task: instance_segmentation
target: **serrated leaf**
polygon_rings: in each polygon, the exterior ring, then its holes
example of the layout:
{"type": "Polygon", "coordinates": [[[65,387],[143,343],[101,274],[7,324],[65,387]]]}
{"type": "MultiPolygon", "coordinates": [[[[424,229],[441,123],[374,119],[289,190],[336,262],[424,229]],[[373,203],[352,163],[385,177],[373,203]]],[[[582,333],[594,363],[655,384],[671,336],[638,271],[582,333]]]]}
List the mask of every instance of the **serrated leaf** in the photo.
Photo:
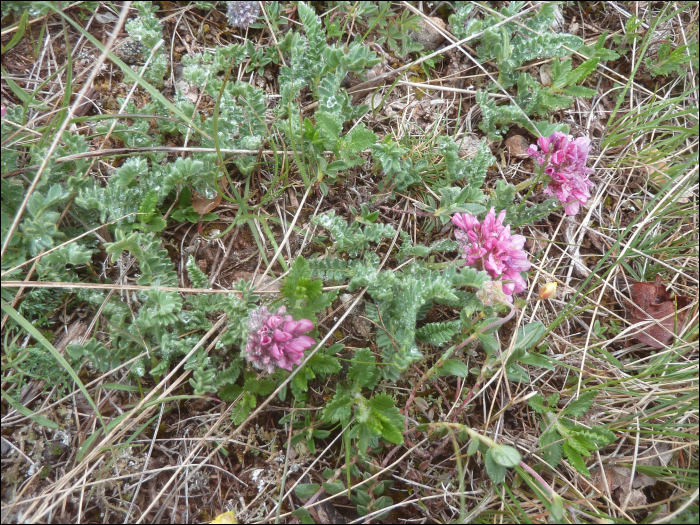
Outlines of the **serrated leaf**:
{"type": "Polygon", "coordinates": [[[342,124],[339,116],[323,111],[317,111],[315,114],[316,124],[327,147],[333,148],[337,140],[342,129],[342,124]]]}
{"type": "Polygon", "coordinates": [[[494,460],[492,453],[493,449],[489,449],[485,456],[485,466],[487,473],[489,477],[494,483],[499,484],[505,482],[506,468],[494,460]]]}
{"type": "Polygon", "coordinates": [[[555,430],[552,429],[542,434],[539,439],[539,444],[542,449],[542,454],[543,458],[548,464],[554,468],[558,465],[561,460],[562,454],[562,442],[556,443],[561,439],[559,435],[555,430]]]}
{"type": "Polygon", "coordinates": [[[439,371],[441,375],[446,375],[450,374],[459,377],[468,377],[469,372],[466,364],[459,360],[455,359],[449,359],[443,363],[443,367],[440,367],[439,371]]]}
{"type": "Polygon", "coordinates": [[[562,90],[562,91],[568,95],[571,96],[583,98],[590,98],[596,95],[597,91],[593,89],[582,86],[571,86],[562,90]]]}
{"type": "Polygon", "coordinates": [[[308,483],[306,484],[300,484],[295,488],[295,492],[298,497],[302,499],[308,499],[312,497],[320,488],[319,484],[313,483],[308,483]]]}
{"type": "Polygon", "coordinates": [[[348,135],[349,139],[348,149],[358,152],[370,148],[377,140],[377,135],[370,130],[366,130],[364,123],[361,123],[353,129],[348,135]]]}
{"type": "Polygon", "coordinates": [[[232,385],[227,385],[220,389],[218,393],[218,397],[224,401],[228,402],[232,402],[240,396],[244,389],[239,385],[231,384],[232,385]]]}
{"type": "Polygon", "coordinates": [[[271,393],[275,388],[275,382],[271,380],[267,379],[262,379],[250,378],[245,381],[243,388],[245,391],[262,396],[265,396],[271,393]]]}
{"type": "Polygon", "coordinates": [[[568,438],[566,442],[574,449],[578,452],[584,457],[588,457],[592,454],[588,451],[597,449],[596,445],[584,437],[576,435],[573,435],[568,438]]]}
{"type": "Polygon", "coordinates": [[[334,397],[324,408],[322,414],[322,420],[325,422],[346,422],[350,420],[353,400],[349,395],[342,393],[336,393],[334,397]]]}
{"type": "Polygon", "coordinates": [[[381,374],[381,370],[376,365],[376,358],[372,352],[366,348],[356,349],[348,374],[348,380],[355,383],[361,387],[374,388],[381,374]]]}
{"type": "Polygon", "coordinates": [[[590,478],[591,476],[580,453],[571,446],[569,444],[568,440],[563,443],[562,450],[564,454],[569,462],[578,472],[587,477],[590,478]]]}
{"type": "Polygon", "coordinates": [[[255,395],[244,391],[242,400],[235,405],[233,407],[231,411],[231,418],[234,424],[239,425],[245,420],[255,406],[257,402],[255,395]]]}
{"type": "Polygon", "coordinates": [[[575,431],[578,436],[583,436],[593,442],[598,446],[605,446],[615,441],[616,437],[614,433],[607,428],[596,426],[590,428],[586,428],[577,425],[573,430],[575,431]]]}
{"type": "Polygon", "coordinates": [[[377,418],[380,422],[380,436],[384,439],[392,443],[399,445],[404,443],[402,426],[404,421],[404,417],[400,413],[399,409],[395,405],[395,400],[390,396],[386,394],[379,394],[372,397],[367,404],[370,408],[373,416],[377,418]]]}
{"type": "Polygon", "coordinates": [[[544,399],[542,395],[536,394],[535,396],[531,397],[528,401],[529,406],[537,413],[541,415],[548,411],[544,405],[544,399]]]}
{"type": "Polygon", "coordinates": [[[505,467],[514,467],[520,463],[521,459],[520,453],[514,448],[507,445],[496,445],[490,450],[493,461],[505,467]]]}
{"type": "Polygon", "coordinates": [[[585,392],[577,399],[569,403],[561,414],[562,416],[566,415],[574,417],[582,417],[591,407],[595,397],[595,392],[585,392]]]}
{"type": "Polygon", "coordinates": [[[599,57],[594,57],[584,62],[568,74],[566,80],[566,85],[573,87],[581,87],[579,86],[573,86],[579,83],[596,70],[599,61],[599,57]]]}

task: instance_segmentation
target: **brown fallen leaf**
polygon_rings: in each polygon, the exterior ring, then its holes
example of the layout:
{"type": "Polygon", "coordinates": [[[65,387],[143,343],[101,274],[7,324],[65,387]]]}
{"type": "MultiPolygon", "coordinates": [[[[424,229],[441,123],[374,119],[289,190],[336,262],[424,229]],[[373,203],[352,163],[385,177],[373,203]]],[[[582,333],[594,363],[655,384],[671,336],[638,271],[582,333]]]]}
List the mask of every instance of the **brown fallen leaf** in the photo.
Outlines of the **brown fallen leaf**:
{"type": "MultiPolygon", "coordinates": [[[[194,191],[191,204],[194,210],[202,215],[210,212],[217,208],[221,202],[222,197],[218,192],[213,199],[208,199],[199,193],[194,191]]],[[[223,193],[227,180],[225,176],[222,176],[219,180],[218,186],[223,193]]]]}
{"type": "Polygon", "coordinates": [[[632,334],[638,341],[657,349],[665,348],[666,344],[672,339],[674,333],[679,334],[685,322],[687,315],[687,311],[680,311],[691,303],[690,298],[683,296],[671,296],[666,289],[661,276],[657,275],[655,283],[643,282],[634,282],[632,289],[632,299],[635,305],[632,309],[631,319],[634,324],[652,319],[657,320],[658,324],[647,324],[636,333],[632,334]]]}

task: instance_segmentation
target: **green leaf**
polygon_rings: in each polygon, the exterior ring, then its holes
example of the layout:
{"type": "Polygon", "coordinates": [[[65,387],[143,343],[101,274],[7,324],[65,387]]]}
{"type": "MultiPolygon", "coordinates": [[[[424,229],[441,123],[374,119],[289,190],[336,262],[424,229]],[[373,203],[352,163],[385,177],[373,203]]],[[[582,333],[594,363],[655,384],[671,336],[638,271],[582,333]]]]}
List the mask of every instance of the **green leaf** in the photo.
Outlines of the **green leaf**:
{"type": "Polygon", "coordinates": [[[235,425],[240,425],[246,419],[254,407],[256,406],[257,402],[255,395],[248,392],[244,392],[243,397],[232,409],[231,414],[231,418],[235,425]]]}
{"type": "Polygon", "coordinates": [[[527,324],[520,328],[518,330],[516,341],[513,351],[514,354],[519,351],[527,351],[542,338],[546,330],[545,326],[541,322],[537,321],[537,322],[527,324]]]}
{"type": "Polygon", "coordinates": [[[532,366],[536,366],[550,370],[554,370],[555,368],[551,361],[547,357],[536,354],[531,354],[526,352],[517,360],[521,363],[526,364],[532,366]]]}
{"type": "Polygon", "coordinates": [[[581,426],[574,427],[575,431],[578,436],[583,436],[600,446],[604,446],[613,442],[617,439],[615,433],[604,427],[596,426],[589,428],[585,428],[581,426]]]}
{"type": "Polygon", "coordinates": [[[585,392],[577,399],[569,403],[565,409],[561,413],[562,416],[567,415],[573,417],[582,417],[591,407],[595,397],[595,392],[585,392]]]}
{"type": "Polygon", "coordinates": [[[307,362],[307,367],[311,368],[317,375],[324,376],[339,372],[342,368],[338,358],[318,352],[307,362]]]}
{"type": "Polygon", "coordinates": [[[322,414],[322,420],[329,423],[336,422],[341,422],[345,423],[350,420],[352,412],[353,398],[346,394],[345,393],[337,392],[334,397],[324,408],[322,414]]]}
{"type": "Polygon", "coordinates": [[[300,484],[295,488],[295,492],[298,497],[302,499],[308,499],[312,497],[320,488],[319,484],[313,483],[308,483],[306,484],[300,484]]]}
{"type": "Polygon", "coordinates": [[[470,441],[467,448],[466,454],[469,456],[473,455],[479,450],[480,440],[477,438],[472,437],[470,441]]]}
{"type": "Polygon", "coordinates": [[[478,333],[477,337],[482,344],[485,352],[490,355],[496,355],[499,349],[499,345],[496,337],[492,334],[488,334],[478,333]]]}
{"type": "Polygon", "coordinates": [[[541,415],[548,411],[544,404],[544,399],[542,395],[536,394],[535,396],[531,397],[528,401],[529,406],[537,413],[541,415]]]}
{"type": "Polygon", "coordinates": [[[599,57],[594,57],[585,61],[574,70],[569,73],[566,78],[566,85],[573,86],[579,83],[596,70],[599,61],[599,57]]]}
{"type": "Polygon", "coordinates": [[[595,450],[598,448],[594,444],[582,436],[572,435],[565,441],[568,445],[579,453],[583,457],[590,457],[591,454],[588,449],[595,450]]]}
{"type": "Polygon", "coordinates": [[[376,356],[367,348],[360,348],[355,351],[355,354],[351,362],[351,366],[348,372],[348,381],[353,382],[358,386],[373,389],[379,379],[381,372],[379,368],[376,364],[376,356]]]}
{"type": "Polygon", "coordinates": [[[563,500],[559,494],[555,493],[552,496],[552,504],[549,509],[553,522],[558,523],[564,523],[563,518],[563,511],[564,509],[563,500]]]}
{"type": "Polygon", "coordinates": [[[390,442],[398,445],[403,444],[403,427],[404,418],[400,413],[399,409],[395,405],[395,400],[390,396],[386,394],[380,394],[372,397],[367,403],[371,410],[373,416],[375,416],[380,423],[380,436],[390,442]]]}
{"type": "Polygon", "coordinates": [[[322,484],[323,489],[330,494],[334,495],[345,491],[345,484],[341,481],[337,481],[335,482],[326,482],[322,484]]]}
{"type": "Polygon", "coordinates": [[[459,360],[455,359],[449,359],[443,363],[443,365],[439,370],[441,375],[454,375],[458,377],[468,377],[468,368],[466,364],[459,360]]]}
{"type": "Polygon", "coordinates": [[[591,476],[580,453],[571,446],[569,445],[568,440],[563,443],[562,449],[564,454],[570,463],[578,472],[587,477],[590,478],[591,476]]]}
{"type": "Polygon", "coordinates": [[[522,367],[517,364],[513,363],[506,364],[506,375],[509,381],[521,383],[527,383],[530,381],[530,377],[527,371],[522,367]]]}
{"type": "Polygon", "coordinates": [[[593,89],[582,86],[571,86],[562,90],[562,91],[568,95],[576,97],[585,98],[590,98],[596,95],[597,91],[593,89]]]}
{"type": "Polygon", "coordinates": [[[56,429],[60,428],[58,424],[34,412],[22,405],[3,390],[0,393],[3,399],[7,400],[10,405],[19,413],[31,419],[37,423],[46,427],[56,429]]]}
{"type": "Polygon", "coordinates": [[[301,524],[315,524],[315,522],[311,516],[307,508],[303,507],[295,509],[292,513],[292,515],[299,518],[301,524]]]}
{"type": "Polygon", "coordinates": [[[342,129],[342,124],[339,116],[335,114],[324,112],[326,111],[317,111],[315,114],[316,124],[327,147],[333,149],[342,129]]]}
{"type": "Polygon", "coordinates": [[[495,462],[505,467],[514,467],[520,463],[521,459],[520,453],[514,448],[507,445],[496,445],[490,451],[492,458],[495,462]]]}
{"type": "Polygon", "coordinates": [[[308,263],[302,256],[298,256],[293,263],[287,276],[281,288],[281,292],[284,297],[293,301],[300,299],[306,299],[308,296],[306,287],[311,280],[311,276],[308,263]]]}
{"type": "Polygon", "coordinates": [[[388,496],[382,496],[378,498],[373,504],[372,509],[376,511],[393,505],[393,499],[388,496]]]}
{"type": "Polygon", "coordinates": [[[547,463],[555,469],[561,460],[562,454],[562,442],[555,443],[561,439],[558,433],[553,429],[550,430],[542,434],[539,439],[539,444],[542,450],[542,456],[547,463]]]}
{"type": "MultiPolygon", "coordinates": [[[[483,320],[479,324],[476,328],[477,332],[484,334],[491,334],[497,331],[502,325],[497,323],[502,320],[500,317],[491,317],[483,320]],[[483,329],[496,322],[496,325],[482,332],[483,329]]],[[[517,347],[517,341],[516,344],[517,347]]]]}
{"type": "Polygon", "coordinates": [[[496,462],[492,455],[493,449],[489,449],[485,457],[485,466],[487,473],[489,477],[494,483],[499,484],[505,482],[506,468],[497,462],[496,462]]]}
{"type": "Polygon", "coordinates": [[[250,378],[245,381],[243,388],[245,391],[262,396],[265,396],[269,394],[274,390],[276,385],[274,381],[267,379],[262,379],[250,378]]]}
{"type": "Polygon", "coordinates": [[[370,130],[366,130],[364,123],[361,123],[353,129],[349,134],[350,142],[348,145],[348,149],[352,151],[357,152],[367,149],[377,141],[377,135],[370,130]]]}
{"type": "Polygon", "coordinates": [[[416,331],[416,338],[429,344],[436,346],[441,346],[451,340],[454,335],[460,331],[460,325],[459,321],[451,321],[453,322],[431,323],[427,324],[416,331]]]}
{"type": "Polygon", "coordinates": [[[103,430],[107,431],[107,426],[97,406],[75,371],[66,360],[44,336],[9,304],[2,300],[2,309],[30,335],[35,339],[51,353],[58,363],[71,377],[83,394],[93,410],[101,424],[103,430]]]}
{"type": "MultiPolygon", "coordinates": [[[[2,46],[1,51],[3,55],[9,51],[24,37],[28,19],[29,13],[26,9],[22,14],[16,31],[12,38],[6,46],[2,46]]],[[[2,76],[5,76],[4,71],[2,76]]]]}

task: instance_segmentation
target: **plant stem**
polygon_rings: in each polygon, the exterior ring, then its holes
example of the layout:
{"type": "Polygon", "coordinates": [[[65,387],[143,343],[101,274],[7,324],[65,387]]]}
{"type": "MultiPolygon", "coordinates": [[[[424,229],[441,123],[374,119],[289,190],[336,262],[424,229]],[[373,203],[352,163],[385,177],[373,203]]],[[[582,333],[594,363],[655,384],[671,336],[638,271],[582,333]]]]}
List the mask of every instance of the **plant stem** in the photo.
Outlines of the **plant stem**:
{"type": "Polygon", "coordinates": [[[418,389],[430,376],[436,372],[438,368],[456,352],[460,350],[469,343],[477,339],[478,335],[503,324],[510,320],[518,309],[511,304],[506,302],[501,302],[511,309],[506,317],[497,320],[482,328],[457,345],[447,350],[439,360],[435,364],[435,365],[425,372],[412,391],[406,404],[404,412],[405,418],[404,422],[406,431],[408,428],[408,412],[409,408],[416,396],[418,389]]]}

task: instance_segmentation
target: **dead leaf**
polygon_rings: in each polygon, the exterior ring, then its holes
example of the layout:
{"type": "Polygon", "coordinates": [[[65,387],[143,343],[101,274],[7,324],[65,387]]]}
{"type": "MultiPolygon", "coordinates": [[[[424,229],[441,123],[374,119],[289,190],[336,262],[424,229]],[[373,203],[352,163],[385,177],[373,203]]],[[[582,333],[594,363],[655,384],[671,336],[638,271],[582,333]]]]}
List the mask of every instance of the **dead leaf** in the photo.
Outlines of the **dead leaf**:
{"type": "MultiPolygon", "coordinates": [[[[218,207],[223,197],[219,193],[212,199],[208,199],[197,192],[193,192],[193,195],[191,204],[194,210],[201,215],[203,215],[212,211],[218,207]]],[[[226,185],[226,177],[222,176],[220,179],[218,184],[221,191],[223,192],[226,185]]]]}
{"type": "Polygon", "coordinates": [[[509,154],[514,157],[523,158],[527,157],[527,149],[529,148],[530,142],[524,137],[520,135],[515,135],[510,137],[505,141],[505,145],[508,150],[509,154]]]}
{"type": "Polygon", "coordinates": [[[540,68],[539,72],[540,74],[540,82],[545,86],[552,86],[552,76],[553,72],[550,64],[543,64],[540,68]]]}
{"type": "Polygon", "coordinates": [[[673,333],[679,335],[686,319],[688,311],[680,311],[690,304],[690,298],[683,296],[671,296],[666,289],[661,276],[657,275],[655,283],[643,282],[634,282],[632,290],[632,299],[635,305],[632,310],[631,319],[634,324],[653,319],[660,323],[646,324],[643,328],[633,335],[638,341],[657,349],[665,348],[667,343],[672,339],[673,333]]]}

